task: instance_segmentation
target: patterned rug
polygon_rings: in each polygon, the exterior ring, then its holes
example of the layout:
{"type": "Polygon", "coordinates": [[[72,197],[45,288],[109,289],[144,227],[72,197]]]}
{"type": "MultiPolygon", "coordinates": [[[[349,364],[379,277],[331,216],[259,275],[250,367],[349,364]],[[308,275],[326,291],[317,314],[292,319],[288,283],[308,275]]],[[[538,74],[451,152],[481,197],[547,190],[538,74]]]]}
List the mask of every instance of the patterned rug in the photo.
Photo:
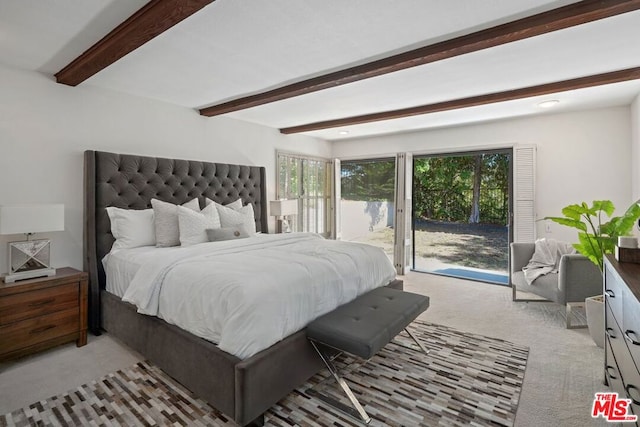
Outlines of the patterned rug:
{"type": "MultiPolygon", "coordinates": [[[[423,354],[404,332],[363,366],[346,356],[337,362],[345,368],[345,377],[372,419],[371,426],[512,426],[514,421],[528,356],[528,348],[502,340],[458,331],[448,327],[417,321],[410,328],[429,351],[428,355],[423,354]]],[[[0,417],[0,426],[56,425],[131,426],[234,426],[233,422],[196,397],[156,367],[145,361],[71,391],[31,405],[0,417]]],[[[266,426],[356,426],[361,425],[311,395],[309,388],[346,402],[333,380],[327,380],[328,373],[323,371],[283,399],[266,413],[266,426]]]]}

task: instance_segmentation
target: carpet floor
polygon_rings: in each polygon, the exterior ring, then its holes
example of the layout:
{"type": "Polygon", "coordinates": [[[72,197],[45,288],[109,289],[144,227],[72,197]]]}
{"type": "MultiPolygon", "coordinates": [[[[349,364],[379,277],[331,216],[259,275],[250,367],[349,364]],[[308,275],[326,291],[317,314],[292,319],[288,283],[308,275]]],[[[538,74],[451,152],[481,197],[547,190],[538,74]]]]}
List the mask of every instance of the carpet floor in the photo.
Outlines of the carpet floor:
{"type": "MultiPolygon", "coordinates": [[[[345,368],[345,378],[371,417],[373,426],[512,426],[514,421],[528,357],[528,348],[502,340],[464,332],[417,320],[409,327],[430,352],[426,355],[403,333],[364,365],[345,356],[337,363],[345,368]]],[[[33,404],[0,417],[0,426],[52,425],[137,426],[173,425],[198,426],[235,426],[233,422],[198,398],[150,363],[141,362],[129,368],[118,371],[71,391],[33,404]]],[[[327,380],[327,373],[323,371],[283,399],[266,413],[266,426],[359,426],[356,422],[310,395],[319,392],[342,401],[346,401],[332,380],[327,380]]]]}

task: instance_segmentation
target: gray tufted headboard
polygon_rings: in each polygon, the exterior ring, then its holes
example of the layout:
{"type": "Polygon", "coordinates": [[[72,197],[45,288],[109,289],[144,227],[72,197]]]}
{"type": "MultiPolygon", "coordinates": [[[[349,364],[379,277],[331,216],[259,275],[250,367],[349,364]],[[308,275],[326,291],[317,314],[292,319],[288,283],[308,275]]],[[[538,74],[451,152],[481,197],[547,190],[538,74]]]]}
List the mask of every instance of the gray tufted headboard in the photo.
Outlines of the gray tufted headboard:
{"type": "Polygon", "coordinates": [[[145,209],[151,207],[151,199],[155,198],[172,203],[181,204],[193,198],[198,198],[203,208],[205,196],[221,204],[226,204],[240,197],[244,204],[253,203],[257,231],[267,232],[267,204],[265,167],[246,166],[109,153],[96,151],[85,151],[84,180],[85,205],[84,232],[85,271],[89,271],[90,279],[89,312],[89,327],[96,334],[100,328],[100,292],[105,286],[105,275],[101,260],[110,250],[114,240],[110,230],[110,222],[105,208],[111,206],[130,209],[145,209]]]}

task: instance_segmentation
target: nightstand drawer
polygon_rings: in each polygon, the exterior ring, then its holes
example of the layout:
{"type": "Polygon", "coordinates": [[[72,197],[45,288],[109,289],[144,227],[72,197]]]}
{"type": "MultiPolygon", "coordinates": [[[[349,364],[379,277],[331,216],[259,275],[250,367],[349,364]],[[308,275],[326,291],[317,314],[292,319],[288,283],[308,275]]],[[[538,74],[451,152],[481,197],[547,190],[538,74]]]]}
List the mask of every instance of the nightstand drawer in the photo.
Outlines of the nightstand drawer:
{"type": "Polygon", "coordinates": [[[75,282],[45,289],[34,291],[19,293],[0,299],[0,327],[11,323],[38,316],[78,307],[78,283],[75,282]]]}
{"type": "Polygon", "coordinates": [[[0,354],[6,353],[40,343],[44,341],[79,332],[79,308],[77,307],[18,322],[13,323],[9,325],[0,327],[0,354]]]}

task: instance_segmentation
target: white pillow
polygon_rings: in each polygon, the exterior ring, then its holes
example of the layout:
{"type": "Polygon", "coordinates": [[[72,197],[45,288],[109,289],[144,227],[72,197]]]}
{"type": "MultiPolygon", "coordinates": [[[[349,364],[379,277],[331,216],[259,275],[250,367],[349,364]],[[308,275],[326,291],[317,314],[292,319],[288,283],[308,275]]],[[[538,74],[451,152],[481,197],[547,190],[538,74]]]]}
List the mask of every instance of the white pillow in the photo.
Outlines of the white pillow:
{"type": "Polygon", "coordinates": [[[208,242],[207,229],[216,229],[221,227],[220,218],[215,204],[208,205],[200,212],[196,212],[188,208],[182,206],[178,206],[179,238],[182,246],[188,246],[200,243],[208,242]]]}
{"type": "MultiPolygon", "coordinates": [[[[178,206],[174,204],[158,200],[159,199],[151,199],[154,215],[156,247],[168,247],[180,245],[180,239],[178,217],[178,206]]],[[[181,205],[196,212],[200,211],[198,200],[195,198],[181,205]]]]}
{"type": "Polygon", "coordinates": [[[111,222],[111,232],[116,240],[111,249],[116,249],[133,248],[143,246],[152,246],[156,244],[154,222],[154,214],[153,209],[136,210],[134,209],[124,209],[113,207],[107,207],[106,209],[111,222]]]}
{"type": "Polygon", "coordinates": [[[222,205],[206,197],[205,202],[207,206],[212,203],[216,204],[218,206],[224,206],[234,210],[238,210],[242,208],[243,207],[242,200],[239,198],[233,202],[229,203],[225,205],[222,205]]]}
{"type": "Polygon", "coordinates": [[[256,229],[254,212],[252,204],[248,204],[248,205],[236,210],[217,204],[214,204],[217,208],[220,219],[221,227],[234,227],[239,225],[243,225],[249,234],[252,235],[256,233],[256,229]]]}

